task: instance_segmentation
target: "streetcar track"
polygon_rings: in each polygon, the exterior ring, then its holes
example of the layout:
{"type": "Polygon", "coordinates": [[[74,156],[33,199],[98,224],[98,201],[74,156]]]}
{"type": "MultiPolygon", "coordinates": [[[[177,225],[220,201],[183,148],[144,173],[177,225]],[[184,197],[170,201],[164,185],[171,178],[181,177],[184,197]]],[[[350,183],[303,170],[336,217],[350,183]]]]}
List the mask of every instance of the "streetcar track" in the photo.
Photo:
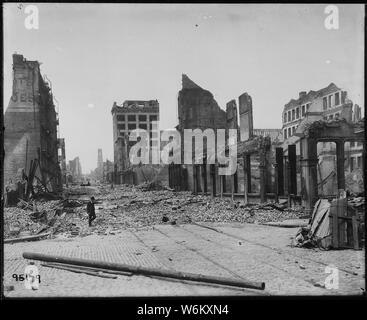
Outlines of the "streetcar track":
{"type": "MultiPolygon", "coordinates": [[[[209,230],[211,230],[235,239],[244,241],[254,245],[258,245],[276,252],[294,257],[298,259],[302,259],[316,263],[325,266],[329,266],[329,264],[310,258],[297,255],[298,254],[290,253],[278,248],[274,248],[270,246],[251,240],[235,235],[229,233],[222,230],[219,230],[215,228],[208,228],[205,226],[200,225],[200,224],[195,223],[193,224],[197,226],[209,230]]],[[[354,276],[358,276],[352,271],[342,268],[338,267],[338,269],[346,273],[350,274],[354,276]]]]}
{"type": "MultiPolygon", "coordinates": [[[[206,287],[214,287],[212,288],[224,287],[228,289],[228,290],[244,292],[244,288],[237,288],[230,286],[213,284],[209,283],[201,283],[199,282],[191,283],[184,280],[166,278],[157,276],[153,276],[149,275],[148,277],[150,277],[166,281],[177,282],[184,284],[190,290],[194,291],[194,293],[199,294],[196,288],[192,287],[195,285],[206,287]]],[[[139,242],[140,242],[146,247],[149,249],[151,248],[137,235],[130,230],[128,231],[133,234],[139,242]]],[[[168,236],[165,234],[161,232],[163,235],[173,240],[173,238],[168,236]]],[[[199,253],[193,250],[189,250],[192,251],[196,254],[200,255],[199,253]]],[[[174,241],[177,244],[181,244],[180,242],[174,241]]],[[[171,270],[176,270],[172,268],[168,266],[171,270]]],[[[154,228],[153,230],[160,231],[158,230],[154,228]]],[[[207,260],[208,260],[205,257],[203,258],[207,260]]]]}
{"type": "MultiPolygon", "coordinates": [[[[196,294],[198,294],[198,293],[197,289],[192,286],[191,284],[181,280],[177,279],[175,279],[174,282],[177,282],[182,284],[190,291],[196,294]]],[[[151,250],[150,246],[143,241],[139,236],[130,230],[128,230],[141,244],[150,250],[151,250]]],[[[173,280],[173,279],[166,278],[155,276],[150,275],[149,277],[155,278],[168,281],[173,280]]],[[[167,265],[163,263],[164,266],[171,270],[175,270],[170,266],[167,266],[167,265]]]]}
{"type": "Polygon", "coordinates": [[[162,231],[156,228],[153,229],[155,230],[172,240],[177,244],[178,244],[195,253],[203,258],[208,261],[220,268],[228,272],[234,276],[238,278],[243,280],[247,280],[248,279],[244,279],[243,276],[242,276],[223,265],[219,263],[207,256],[203,254],[198,250],[188,246],[179,241],[176,240],[172,237],[168,235],[162,231]]]}
{"type": "MultiPolygon", "coordinates": [[[[292,276],[293,277],[311,284],[314,285],[314,282],[311,281],[293,273],[281,268],[266,261],[258,259],[259,258],[253,258],[254,260],[267,265],[285,273],[292,276]]],[[[239,248],[234,248],[228,245],[224,245],[224,244],[217,241],[212,240],[194,232],[185,228],[185,227],[180,226],[181,229],[187,232],[192,234],[198,238],[200,238],[206,241],[212,242],[214,244],[219,245],[226,248],[236,252],[241,251],[237,249],[239,248]]]]}

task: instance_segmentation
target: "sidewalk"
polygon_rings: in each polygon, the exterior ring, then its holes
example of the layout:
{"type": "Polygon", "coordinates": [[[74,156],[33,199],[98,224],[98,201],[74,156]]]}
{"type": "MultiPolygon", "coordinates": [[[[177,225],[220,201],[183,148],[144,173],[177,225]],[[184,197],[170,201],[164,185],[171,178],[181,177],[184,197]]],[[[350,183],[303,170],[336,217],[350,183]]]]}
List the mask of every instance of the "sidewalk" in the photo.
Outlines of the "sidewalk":
{"type": "Polygon", "coordinates": [[[165,296],[230,295],[352,295],[360,295],[364,286],[364,251],[345,250],[333,251],[323,251],[289,247],[291,237],[295,235],[297,228],[281,228],[249,224],[205,224],[221,231],[221,233],[195,225],[186,224],[177,226],[167,225],[159,225],[148,228],[122,230],[114,235],[92,235],[82,238],[58,238],[26,243],[6,244],[4,248],[4,285],[14,285],[15,291],[4,292],[6,297],[62,297],[165,296]],[[108,279],[56,269],[42,267],[40,261],[35,261],[41,276],[40,290],[30,291],[24,287],[24,282],[16,282],[11,275],[24,273],[27,261],[21,257],[24,251],[71,257],[106,261],[211,275],[245,279],[266,282],[266,287],[264,291],[228,287],[139,276],[120,276],[116,279],[108,279]],[[326,289],[314,285],[318,282],[324,282],[328,274],[324,272],[327,265],[333,265],[339,268],[339,289],[326,289]]]}

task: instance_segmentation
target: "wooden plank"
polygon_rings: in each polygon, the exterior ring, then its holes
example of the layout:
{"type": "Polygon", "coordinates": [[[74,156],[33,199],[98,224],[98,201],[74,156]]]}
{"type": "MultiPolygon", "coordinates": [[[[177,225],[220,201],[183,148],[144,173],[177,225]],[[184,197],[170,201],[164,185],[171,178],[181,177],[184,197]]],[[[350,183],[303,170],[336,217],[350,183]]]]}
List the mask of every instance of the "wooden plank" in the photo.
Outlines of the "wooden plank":
{"type": "Polygon", "coordinates": [[[330,218],[332,234],[332,244],[333,248],[338,248],[339,246],[339,235],[338,228],[339,230],[338,222],[337,207],[335,199],[334,201],[332,201],[330,208],[330,218]]]}
{"type": "Polygon", "coordinates": [[[333,246],[334,248],[338,248],[339,246],[339,231],[338,218],[335,212],[332,218],[333,227],[332,225],[333,240],[333,246]]]}
{"type": "Polygon", "coordinates": [[[359,250],[359,245],[358,228],[358,223],[357,218],[358,217],[354,216],[352,218],[353,237],[353,247],[355,250],[359,250]]]}
{"type": "Polygon", "coordinates": [[[76,268],[63,266],[59,265],[45,264],[41,264],[41,266],[58,269],[72,272],[77,273],[83,273],[88,275],[100,277],[102,278],[117,279],[117,276],[115,275],[106,274],[102,274],[97,271],[93,271],[80,269],[76,268]]]}
{"type": "Polygon", "coordinates": [[[223,198],[223,175],[218,176],[220,177],[220,197],[223,198]]]}
{"type": "Polygon", "coordinates": [[[211,195],[213,198],[216,197],[216,169],[215,164],[210,164],[210,169],[211,185],[211,195]]]}
{"type": "Polygon", "coordinates": [[[243,154],[243,162],[244,180],[244,202],[246,206],[248,203],[248,183],[247,178],[248,180],[248,176],[247,174],[248,170],[247,165],[248,167],[247,159],[245,154],[243,154]]]}
{"type": "Polygon", "coordinates": [[[197,188],[197,168],[195,164],[194,164],[192,168],[193,172],[193,193],[196,195],[198,191],[197,188]]]}
{"type": "Polygon", "coordinates": [[[48,233],[46,233],[30,236],[17,238],[7,239],[4,240],[4,243],[13,243],[27,241],[39,240],[41,238],[47,236],[51,234],[49,231],[48,233]]]}
{"type": "Polygon", "coordinates": [[[234,202],[234,189],[235,189],[234,185],[235,181],[234,180],[234,175],[231,175],[231,194],[232,206],[234,202]]]}
{"type": "Polygon", "coordinates": [[[339,238],[339,246],[343,246],[346,245],[346,239],[345,235],[346,229],[346,225],[344,220],[338,218],[344,216],[343,207],[343,203],[342,199],[337,199],[336,202],[336,210],[338,219],[338,223],[339,229],[338,228],[339,238]]]}

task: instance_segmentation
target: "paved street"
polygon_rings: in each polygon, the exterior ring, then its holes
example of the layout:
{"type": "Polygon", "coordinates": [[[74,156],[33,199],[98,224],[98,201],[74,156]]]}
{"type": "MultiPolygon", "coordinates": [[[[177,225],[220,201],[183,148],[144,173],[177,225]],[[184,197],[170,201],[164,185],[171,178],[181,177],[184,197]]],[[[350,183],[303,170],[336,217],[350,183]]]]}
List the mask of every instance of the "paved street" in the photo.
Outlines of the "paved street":
{"type": "Polygon", "coordinates": [[[247,224],[230,223],[212,224],[204,224],[221,232],[193,224],[171,225],[160,225],[137,229],[125,229],[109,235],[91,235],[84,237],[71,238],[61,237],[34,242],[6,244],[4,248],[5,271],[4,286],[13,285],[16,289],[5,293],[6,297],[54,297],[148,296],[244,295],[361,295],[364,289],[364,252],[352,250],[334,251],[326,251],[290,247],[291,239],[296,233],[297,228],[284,228],[247,224]],[[11,275],[23,273],[28,261],[22,258],[22,253],[26,251],[70,257],[91,259],[196,273],[266,282],[266,287],[264,291],[228,287],[141,276],[120,276],[116,279],[108,279],[40,266],[41,261],[34,261],[40,270],[41,282],[39,290],[32,291],[25,288],[23,282],[16,282],[11,275]],[[318,282],[324,282],[327,276],[324,268],[329,265],[335,265],[339,271],[339,289],[327,289],[314,285],[318,282]]]}

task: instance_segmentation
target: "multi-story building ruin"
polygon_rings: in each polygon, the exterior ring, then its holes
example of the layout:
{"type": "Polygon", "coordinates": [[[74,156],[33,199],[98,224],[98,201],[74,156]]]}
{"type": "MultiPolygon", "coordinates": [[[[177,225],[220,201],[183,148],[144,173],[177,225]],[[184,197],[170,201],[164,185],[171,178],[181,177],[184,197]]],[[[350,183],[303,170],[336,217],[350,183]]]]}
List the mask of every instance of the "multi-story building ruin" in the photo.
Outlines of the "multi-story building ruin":
{"type": "Polygon", "coordinates": [[[69,161],[68,168],[68,182],[70,183],[74,183],[79,182],[83,179],[82,170],[82,169],[79,157],[75,157],[74,159],[69,161]]]}
{"type": "Polygon", "coordinates": [[[284,140],[286,140],[293,136],[299,123],[305,118],[307,112],[319,113],[322,118],[332,119],[335,117],[341,116],[342,108],[346,101],[347,93],[338,87],[333,82],[328,86],[317,91],[310,90],[308,93],[305,91],[299,92],[299,99],[291,99],[284,107],[282,121],[283,125],[282,127],[284,140]]]}
{"type": "Polygon", "coordinates": [[[133,171],[133,167],[129,158],[129,153],[130,149],[137,141],[130,141],[129,136],[132,130],[139,129],[143,129],[147,131],[149,142],[148,146],[155,146],[159,147],[159,134],[157,126],[157,121],[159,121],[159,104],[157,100],[125,100],[120,107],[115,101],[111,110],[113,121],[114,156],[114,163],[115,183],[129,183],[136,184],[140,180],[133,171]]]}
{"type": "MultiPolygon", "coordinates": [[[[178,98],[178,106],[179,124],[177,128],[181,135],[181,152],[184,152],[186,146],[183,142],[184,129],[213,129],[216,133],[218,129],[226,129],[226,144],[233,143],[229,141],[229,129],[233,129],[237,130],[237,139],[238,147],[246,151],[248,148],[240,143],[255,140],[273,141],[281,138],[281,129],[253,129],[253,122],[252,97],[247,93],[241,94],[238,98],[238,109],[236,100],[233,99],[226,104],[226,111],[222,110],[214,98],[212,93],[202,88],[183,74],[182,77],[182,88],[179,93],[178,98]]],[[[207,155],[204,144],[204,149],[201,155],[203,161],[203,165],[171,165],[170,170],[170,186],[176,189],[181,190],[186,188],[195,192],[218,192],[220,189],[223,193],[232,189],[235,193],[244,191],[245,187],[244,179],[243,160],[239,160],[238,168],[232,177],[218,176],[218,163],[209,165],[205,163],[207,155]],[[217,183],[209,183],[209,181],[217,181],[217,183]]],[[[249,166],[253,167],[252,174],[253,178],[252,180],[253,190],[258,191],[259,181],[254,180],[260,179],[259,168],[259,155],[253,153],[251,162],[249,153],[246,157],[249,166]]],[[[252,171],[248,168],[246,181],[250,184],[249,190],[251,190],[251,183],[249,177],[252,171]]],[[[243,153],[238,156],[243,157],[243,153]]]]}
{"type": "Polygon", "coordinates": [[[4,147],[5,151],[4,168],[4,183],[8,185],[14,183],[19,179],[22,179],[22,175],[18,175],[20,171],[27,175],[34,163],[38,164],[33,183],[37,183],[42,185],[49,191],[59,191],[62,187],[62,182],[58,154],[58,139],[57,135],[58,119],[58,115],[54,104],[53,95],[50,84],[46,77],[41,75],[40,64],[38,61],[32,61],[26,60],[21,54],[13,54],[13,80],[12,95],[7,109],[4,116],[4,147]]]}
{"type": "MultiPolygon", "coordinates": [[[[300,139],[297,133],[297,129],[300,124],[304,125],[304,122],[329,121],[345,119],[349,123],[355,123],[361,120],[361,112],[359,106],[352,103],[347,96],[347,92],[338,87],[334,83],[330,83],[329,86],[316,91],[312,90],[308,92],[304,91],[300,92],[298,99],[291,99],[284,107],[282,117],[283,148],[287,157],[288,145],[295,145],[297,157],[300,158],[300,139]]],[[[319,193],[327,195],[336,194],[337,190],[336,155],[336,145],[332,142],[321,142],[317,144],[318,158],[318,165],[317,165],[319,185],[319,193]]],[[[345,169],[348,181],[348,175],[357,169],[362,169],[362,161],[363,145],[360,141],[352,142],[346,142],[344,147],[346,159],[345,164],[345,169]]],[[[297,181],[298,189],[301,188],[300,173],[300,166],[297,170],[298,177],[297,181]]],[[[347,189],[357,190],[352,183],[347,185],[347,189]]]]}

